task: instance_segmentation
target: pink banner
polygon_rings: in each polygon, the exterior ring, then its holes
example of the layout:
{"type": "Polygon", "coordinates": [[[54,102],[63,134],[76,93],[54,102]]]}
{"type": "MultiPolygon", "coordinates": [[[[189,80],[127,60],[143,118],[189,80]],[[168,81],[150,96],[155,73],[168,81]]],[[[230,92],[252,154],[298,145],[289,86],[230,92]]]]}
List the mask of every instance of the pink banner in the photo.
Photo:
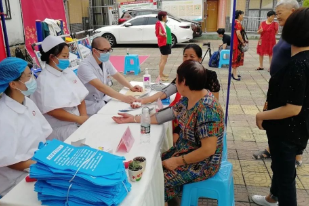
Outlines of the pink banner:
{"type": "Polygon", "coordinates": [[[36,24],[35,26],[36,20],[43,21],[47,18],[52,19],[59,20],[63,20],[64,32],[66,35],[68,32],[64,7],[63,0],[21,0],[21,4],[23,20],[25,37],[25,44],[28,51],[30,55],[31,55],[34,59],[35,55],[30,45],[37,42],[36,24]]]}
{"type": "Polygon", "coordinates": [[[2,61],[5,57],[6,59],[6,54],[5,45],[3,37],[2,26],[1,21],[0,23],[0,61],[2,61]]]}

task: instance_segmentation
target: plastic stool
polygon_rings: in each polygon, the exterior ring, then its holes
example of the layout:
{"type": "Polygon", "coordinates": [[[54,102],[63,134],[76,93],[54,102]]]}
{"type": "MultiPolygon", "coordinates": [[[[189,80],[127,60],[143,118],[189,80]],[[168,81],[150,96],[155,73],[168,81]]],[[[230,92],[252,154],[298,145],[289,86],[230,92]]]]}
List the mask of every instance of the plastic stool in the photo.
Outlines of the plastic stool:
{"type": "Polygon", "coordinates": [[[203,197],[210,198],[218,200],[218,206],[235,206],[234,193],[233,170],[233,165],[227,161],[227,151],[226,132],[223,138],[223,148],[221,165],[218,173],[214,176],[206,180],[198,182],[188,184],[184,185],[182,197],[181,206],[198,206],[198,201],[199,197],[203,197]]]}
{"type": "Polygon", "coordinates": [[[230,60],[228,59],[230,58],[224,59],[224,56],[226,56],[230,57],[230,50],[221,50],[220,55],[219,63],[218,68],[221,68],[223,64],[224,65],[229,65],[230,60]]]}
{"type": "Polygon", "coordinates": [[[134,74],[137,75],[139,74],[141,70],[140,67],[139,59],[138,55],[132,54],[130,55],[126,55],[125,57],[124,74],[125,75],[126,75],[128,71],[129,72],[134,71],[134,74]]]}
{"type": "Polygon", "coordinates": [[[232,164],[227,161],[224,162],[222,162],[219,172],[213,177],[209,179],[202,181],[184,185],[183,189],[183,193],[182,197],[181,206],[198,206],[198,199],[201,197],[216,199],[218,200],[218,206],[235,206],[234,193],[233,170],[232,164]]]}

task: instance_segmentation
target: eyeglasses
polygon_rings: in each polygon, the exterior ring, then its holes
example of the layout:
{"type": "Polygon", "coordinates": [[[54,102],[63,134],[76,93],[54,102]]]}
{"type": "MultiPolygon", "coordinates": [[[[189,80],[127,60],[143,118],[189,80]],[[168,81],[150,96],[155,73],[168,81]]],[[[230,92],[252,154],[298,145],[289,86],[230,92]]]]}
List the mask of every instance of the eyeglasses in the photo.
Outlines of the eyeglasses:
{"type": "Polygon", "coordinates": [[[104,49],[106,50],[102,50],[95,48],[96,50],[100,51],[100,52],[105,54],[106,53],[112,53],[113,51],[112,47],[111,49],[106,49],[108,50],[104,49]]]}

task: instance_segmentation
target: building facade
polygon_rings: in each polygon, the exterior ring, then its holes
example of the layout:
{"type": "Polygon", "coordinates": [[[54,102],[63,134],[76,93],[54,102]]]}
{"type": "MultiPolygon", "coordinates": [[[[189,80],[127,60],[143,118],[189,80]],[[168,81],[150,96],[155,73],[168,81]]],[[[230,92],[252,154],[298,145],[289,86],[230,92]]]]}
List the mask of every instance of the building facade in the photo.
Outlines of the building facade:
{"type": "Polygon", "coordinates": [[[9,43],[9,46],[13,46],[19,44],[24,44],[24,32],[23,27],[22,14],[19,0],[2,0],[4,8],[4,13],[8,15],[5,22],[6,24],[7,31],[9,43]]]}
{"type": "Polygon", "coordinates": [[[89,29],[89,0],[67,0],[65,3],[66,10],[67,14],[67,22],[70,26],[70,32],[72,33],[80,31],[89,29]]]}

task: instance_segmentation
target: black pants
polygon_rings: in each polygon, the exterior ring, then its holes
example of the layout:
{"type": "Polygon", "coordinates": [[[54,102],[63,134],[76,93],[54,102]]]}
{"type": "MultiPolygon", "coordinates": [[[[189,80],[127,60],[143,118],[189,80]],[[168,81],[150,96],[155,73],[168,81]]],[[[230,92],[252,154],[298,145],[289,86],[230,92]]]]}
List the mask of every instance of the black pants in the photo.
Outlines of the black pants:
{"type": "Polygon", "coordinates": [[[272,195],[278,198],[279,206],[297,206],[296,189],[296,184],[295,180],[296,176],[295,159],[297,154],[299,153],[300,149],[299,147],[291,143],[284,141],[282,136],[272,136],[267,133],[269,146],[270,149],[272,162],[271,166],[273,173],[272,182],[270,192],[272,195]]]}

